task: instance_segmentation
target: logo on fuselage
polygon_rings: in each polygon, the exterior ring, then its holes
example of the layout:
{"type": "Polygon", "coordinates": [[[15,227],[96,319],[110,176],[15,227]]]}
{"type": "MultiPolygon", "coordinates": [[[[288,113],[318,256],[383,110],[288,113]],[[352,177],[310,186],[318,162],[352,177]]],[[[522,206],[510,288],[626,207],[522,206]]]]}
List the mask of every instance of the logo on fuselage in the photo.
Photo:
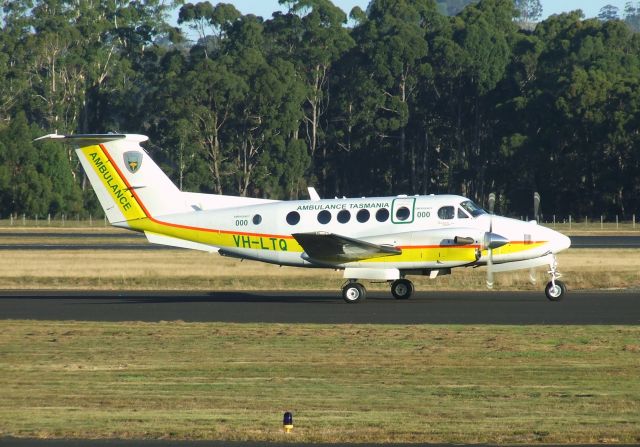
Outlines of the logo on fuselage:
{"type": "Polygon", "coordinates": [[[128,170],[132,173],[136,173],[140,169],[142,161],[142,153],[135,151],[128,151],[123,154],[125,164],[128,170]]]}

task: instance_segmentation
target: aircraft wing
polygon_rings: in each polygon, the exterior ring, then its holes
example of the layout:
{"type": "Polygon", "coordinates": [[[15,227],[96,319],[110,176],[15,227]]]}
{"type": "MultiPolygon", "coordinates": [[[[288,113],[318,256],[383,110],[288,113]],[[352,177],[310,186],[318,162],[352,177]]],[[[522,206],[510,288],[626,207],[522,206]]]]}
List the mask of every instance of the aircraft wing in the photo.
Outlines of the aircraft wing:
{"type": "Polygon", "coordinates": [[[327,232],[313,232],[311,233],[297,233],[292,235],[304,250],[306,255],[310,261],[314,261],[332,264],[356,261],[366,259],[388,256],[398,255],[402,253],[402,249],[388,245],[380,245],[327,232]]]}

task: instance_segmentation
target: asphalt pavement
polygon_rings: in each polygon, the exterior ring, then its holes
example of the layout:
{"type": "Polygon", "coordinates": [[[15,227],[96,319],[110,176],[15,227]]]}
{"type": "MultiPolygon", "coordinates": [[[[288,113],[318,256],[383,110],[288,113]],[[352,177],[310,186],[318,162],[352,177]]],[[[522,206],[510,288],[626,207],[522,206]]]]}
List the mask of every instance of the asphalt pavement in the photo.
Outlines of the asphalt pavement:
{"type": "Polygon", "coordinates": [[[338,292],[281,291],[195,292],[157,292],[19,291],[0,291],[0,319],[65,320],[94,321],[140,321],[235,322],[355,324],[476,324],[525,325],[600,325],[607,324],[634,325],[640,323],[640,291],[570,291],[561,302],[549,302],[542,290],[522,292],[487,291],[459,292],[419,291],[409,300],[394,300],[387,291],[371,291],[364,303],[346,304],[338,292]]]}

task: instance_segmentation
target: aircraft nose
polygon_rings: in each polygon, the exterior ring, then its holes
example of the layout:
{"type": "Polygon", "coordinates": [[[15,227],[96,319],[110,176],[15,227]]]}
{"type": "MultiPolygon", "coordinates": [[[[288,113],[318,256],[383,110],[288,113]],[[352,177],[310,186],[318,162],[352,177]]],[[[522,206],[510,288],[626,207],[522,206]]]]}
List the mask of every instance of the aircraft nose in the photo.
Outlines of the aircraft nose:
{"type": "Polygon", "coordinates": [[[558,232],[553,231],[555,232],[551,241],[552,245],[551,249],[554,254],[567,249],[571,246],[571,242],[570,238],[558,232]]]}

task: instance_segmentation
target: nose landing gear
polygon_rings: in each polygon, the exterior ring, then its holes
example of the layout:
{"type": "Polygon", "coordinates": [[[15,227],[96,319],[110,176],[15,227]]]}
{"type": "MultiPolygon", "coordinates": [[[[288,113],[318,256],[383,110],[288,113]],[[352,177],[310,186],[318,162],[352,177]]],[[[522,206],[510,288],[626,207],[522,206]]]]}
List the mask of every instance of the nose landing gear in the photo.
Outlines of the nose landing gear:
{"type": "Polygon", "coordinates": [[[557,270],[557,261],[554,255],[553,261],[550,265],[550,269],[548,272],[551,276],[551,281],[546,284],[545,290],[545,294],[547,298],[551,301],[559,301],[563,299],[567,291],[567,288],[564,282],[557,279],[562,276],[557,270]]]}

